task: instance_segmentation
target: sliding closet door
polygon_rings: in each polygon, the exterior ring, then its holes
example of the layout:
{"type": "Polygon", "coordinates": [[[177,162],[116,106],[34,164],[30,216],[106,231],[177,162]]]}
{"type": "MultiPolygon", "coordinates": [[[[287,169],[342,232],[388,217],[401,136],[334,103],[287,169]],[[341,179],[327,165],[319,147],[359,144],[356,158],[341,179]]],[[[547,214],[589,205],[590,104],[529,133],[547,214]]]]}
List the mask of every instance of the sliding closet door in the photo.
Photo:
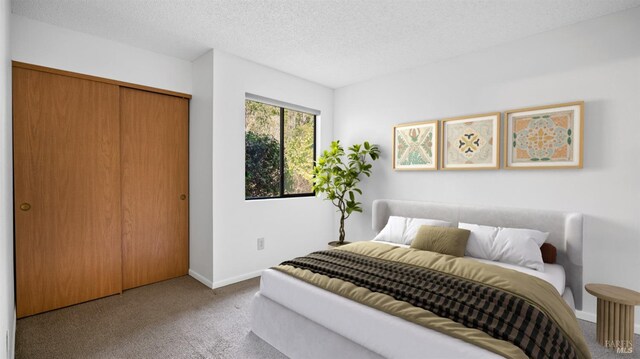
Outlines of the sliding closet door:
{"type": "Polygon", "coordinates": [[[125,88],[121,88],[122,168],[123,262],[123,290],[187,274],[188,266],[188,100],[181,98],[125,88]]]}
{"type": "Polygon", "coordinates": [[[15,237],[17,316],[22,317],[121,292],[121,257],[120,168],[119,90],[118,86],[14,67],[13,79],[15,216],[15,237]]]}

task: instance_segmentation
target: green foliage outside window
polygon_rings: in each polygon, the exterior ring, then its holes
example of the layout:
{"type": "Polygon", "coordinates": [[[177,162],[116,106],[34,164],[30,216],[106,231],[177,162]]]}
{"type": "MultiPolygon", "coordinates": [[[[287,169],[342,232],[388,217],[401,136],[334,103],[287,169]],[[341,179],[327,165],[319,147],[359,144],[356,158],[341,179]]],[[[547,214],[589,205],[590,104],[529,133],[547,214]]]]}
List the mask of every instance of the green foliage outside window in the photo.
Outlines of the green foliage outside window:
{"type": "Polygon", "coordinates": [[[313,168],[314,164],[314,116],[301,112],[284,109],[284,138],[285,140],[284,153],[285,194],[308,193],[312,193],[313,168]]]}
{"type": "Polygon", "coordinates": [[[245,106],[245,198],[270,198],[297,195],[312,195],[315,137],[315,115],[271,105],[246,99],[245,106]]]}
{"type": "Polygon", "coordinates": [[[278,142],[270,136],[258,134],[254,132],[250,131],[245,133],[245,194],[247,198],[273,197],[278,195],[280,191],[279,162],[280,164],[280,147],[278,142]]]}

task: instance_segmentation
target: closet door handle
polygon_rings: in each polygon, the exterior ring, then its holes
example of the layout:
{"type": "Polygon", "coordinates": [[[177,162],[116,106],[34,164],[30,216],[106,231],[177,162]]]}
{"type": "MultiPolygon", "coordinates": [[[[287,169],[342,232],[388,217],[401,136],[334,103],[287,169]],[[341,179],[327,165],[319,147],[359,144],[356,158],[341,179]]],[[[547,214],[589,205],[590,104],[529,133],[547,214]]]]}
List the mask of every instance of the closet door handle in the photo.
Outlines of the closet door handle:
{"type": "Polygon", "coordinates": [[[22,203],[19,207],[22,211],[29,211],[31,209],[31,205],[30,204],[25,202],[26,203],[22,203]]]}
{"type": "Polygon", "coordinates": [[[186,200],[187,197],[186,194],[181,194],[180,197],[181,200],[186,200]]]}

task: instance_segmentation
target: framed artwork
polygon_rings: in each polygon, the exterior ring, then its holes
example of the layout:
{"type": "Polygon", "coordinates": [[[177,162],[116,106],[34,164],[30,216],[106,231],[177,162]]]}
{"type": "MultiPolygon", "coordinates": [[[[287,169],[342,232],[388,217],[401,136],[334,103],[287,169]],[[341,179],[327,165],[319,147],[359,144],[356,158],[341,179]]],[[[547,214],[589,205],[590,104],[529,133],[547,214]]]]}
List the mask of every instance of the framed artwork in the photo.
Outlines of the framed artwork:
{"type": "Polygon", "coordinates": [[[441,170],[499,169],[500,146],[499,146],[501,114],[497,113],[450,118],[442,121],[441,158],[441,170]]]}
{"type": "Polygon", "coordinates": [[[428,122],[410,123],[394,126],[393,132],[393,168],[396,170],[437,170],[438,166],[438,121],[430,121],[428,122]]]}
{"type": "Polygon", "coordinates": [[[582,168],[583,162],[583,132],[584,102],[569,103],[514,110],[505,112],[505,153],[504,158],[505,168],[510,169],[573,168],[582,168]]]}

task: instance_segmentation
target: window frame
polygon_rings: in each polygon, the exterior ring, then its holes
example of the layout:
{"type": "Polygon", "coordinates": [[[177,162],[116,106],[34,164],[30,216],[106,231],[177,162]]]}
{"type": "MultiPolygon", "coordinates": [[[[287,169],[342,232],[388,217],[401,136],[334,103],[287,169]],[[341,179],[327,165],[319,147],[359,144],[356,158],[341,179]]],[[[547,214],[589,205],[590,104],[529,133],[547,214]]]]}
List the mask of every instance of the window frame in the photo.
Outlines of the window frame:
{"type": "MultiPolygon", "coordinates": [[[[285,129],[284,125],[285,119],[285,110],[288,110],[302,113],[313,116],[313,166],[315,166],[317,161],[317,118],[318,114],[314,111],[306,111],[296,108],[290,108],[293,107],[299,107],[297,106],[292,106],[290,107],[278,101],[273,100],[263,101],[260,99],[255,99],[259,96],[245,96],[245,109],[246,107],[246,101],[251,101],[274,107],[278,107],[280,111],[279,118],[279,132],[280,154],[280,161],[279,172],[280,184],[279,188],[280,192],[278,196],[262,197],[246,197],[246,181],[245,184],[245,201],[274,199],[295,198],[314,197],[315,193],[312,191],[309,193],[305,193],[285,194],[285,157],[285,148],[284,133],[285,129]]],[[[246,155],[245,157],[245,179],[246,177],[246,155]]],[[[246,116],[245,118],[245,127],[246,125],[246,116]]],[[[246,141],[245,143],[245,152],[246,150],[246,141]]]]}

